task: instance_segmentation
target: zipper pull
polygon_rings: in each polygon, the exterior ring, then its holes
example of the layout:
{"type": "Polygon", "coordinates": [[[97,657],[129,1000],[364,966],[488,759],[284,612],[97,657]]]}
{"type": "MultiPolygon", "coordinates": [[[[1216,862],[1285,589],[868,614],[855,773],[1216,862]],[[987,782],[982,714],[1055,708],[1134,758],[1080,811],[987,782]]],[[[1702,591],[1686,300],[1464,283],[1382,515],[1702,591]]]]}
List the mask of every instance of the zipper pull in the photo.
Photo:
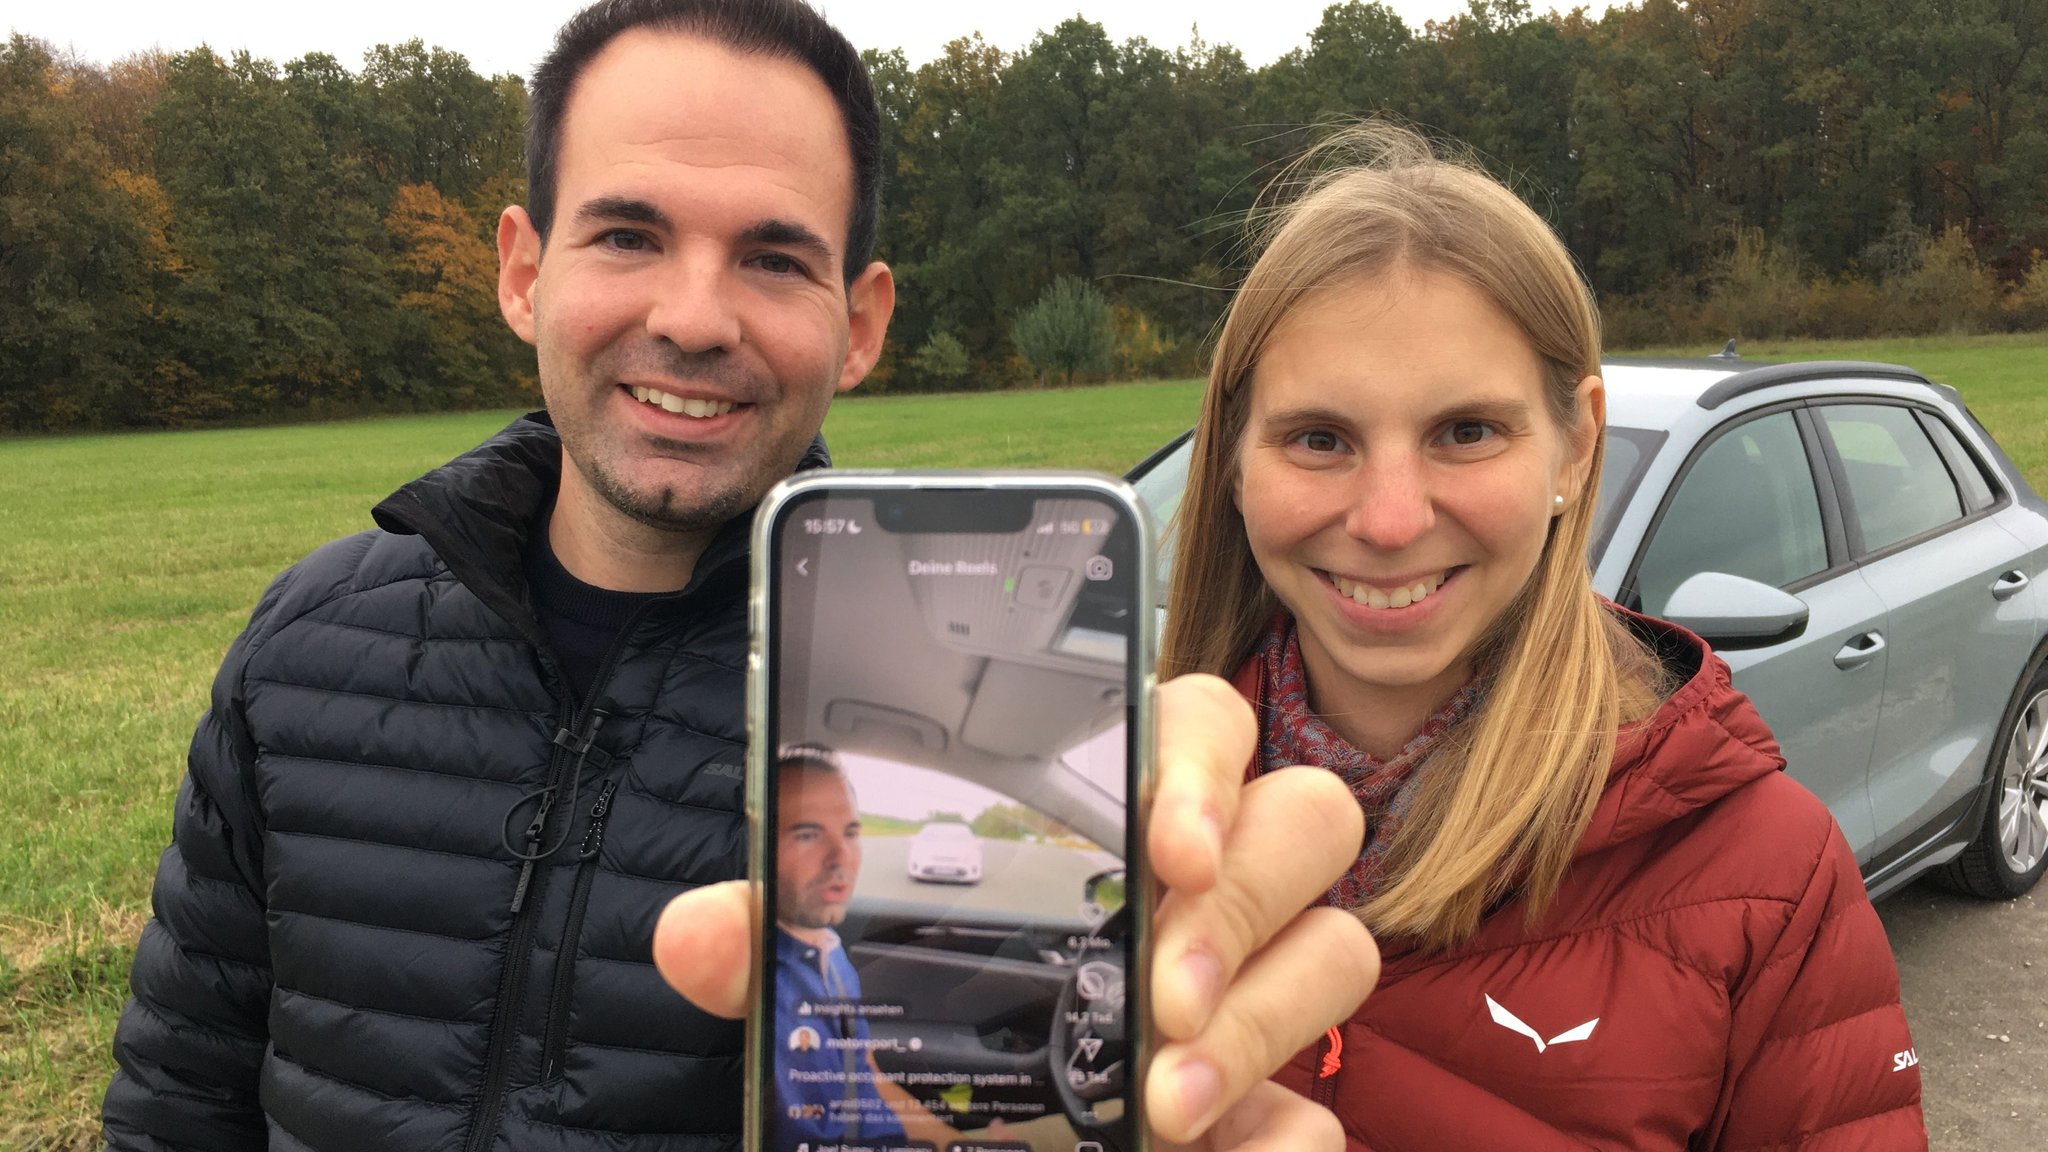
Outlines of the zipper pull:
{"type": "MultiPolygon", "coordinates": [[[[570,803],[574,803],[575,790],[585,761],[594,757],[600,771],[610,763],[610,756],[595,745],[595,735],[617,705],[607,696],[595,702],[578,732],[560,727],[550,742],[566,750],[575,758],[569,769],[570,803]]],[[[526,830],[525,851],[519,854],[522,864],[509,911],[516,914],[521,910],[529,890],[536,862],[560,849],[566,841],[569,831],[564,829],[561,841],[543,851],[541,845],[561,781],[555,778],[541,793],[534,817],[526,830]]]]}
{"type": "Polygon", "coordinates": [[[579,861],[588,861],[596,857],[601,849],[604,828],[612,797],[616,788],[616,781],[608,779],[602,783],[598,797],[591,811],[592,822],[583,841],[578,857],[579,861]]]}
{"type": "Polygon", "coordinates": [[[521,909],[528,891],[536,862],[534,857],[529,856],[523,860],[514,894],[510,904],[510,911],[516,915],[521,909]]]}
{"type": "Polygon", "coordinates": [[[525,830],[525,840],[520,873],[509,910],[515,914],[520,911],[528,893],[536,863],[545,854],[539,850],[546,823],[554,803],[555,790],[549,787],[540,794],[534,817],[525,830]]]}

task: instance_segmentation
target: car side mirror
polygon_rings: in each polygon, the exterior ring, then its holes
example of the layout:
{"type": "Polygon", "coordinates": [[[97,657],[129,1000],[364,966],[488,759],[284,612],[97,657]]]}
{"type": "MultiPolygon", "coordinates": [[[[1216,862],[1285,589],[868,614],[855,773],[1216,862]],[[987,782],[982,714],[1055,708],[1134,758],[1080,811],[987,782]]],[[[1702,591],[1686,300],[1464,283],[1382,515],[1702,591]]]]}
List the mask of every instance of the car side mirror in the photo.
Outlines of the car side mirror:
{"type": "Polygon", "coordinates": [[[1672,593],[1660,616],[1693,632],[1714,645],[1725,648],[1759,647],[1790,640],[1802,632],[1809,618],[1809,607],[1796,597],[1757,581],[1721,572],[1701,572],[1688,578],[1672,593]]]}
{"type": "Polygon", "coordinates": [[[1115,913],[1123,907],[1127,898],[1125,869],[1114,868],[1095,873],[1084,882],[1083,906],[1093,919],[1100,921],[1115,913]]]}

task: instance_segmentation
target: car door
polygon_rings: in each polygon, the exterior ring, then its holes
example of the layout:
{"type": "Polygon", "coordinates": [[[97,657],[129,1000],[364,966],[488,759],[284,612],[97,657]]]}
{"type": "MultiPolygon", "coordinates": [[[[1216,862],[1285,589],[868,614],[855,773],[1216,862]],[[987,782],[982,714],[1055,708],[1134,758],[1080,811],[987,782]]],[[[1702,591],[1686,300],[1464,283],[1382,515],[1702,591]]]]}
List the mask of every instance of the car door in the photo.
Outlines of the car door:
{"type": "Polygon", "coordinates": [[[1816,405],[1831,462],[1842,482],[1845,527],[1866,579],[1887,607],[1889,657],[1870,780],[1876,851],[1908,850],[1965,814],[1984,773],[1989,744],[2035,643],[2035,623],[2009,575],[2022,566],[2022,545],[1990,517],[1997,500],[1983,470],[1937,413],[1902,403],[1860,402],[1816,405]]]}
{"type": "Polygon", "coordinates": [[[1807,604],[1810,619],[1798,636],[1767,646],[1719,651],[1732,669],[1736,686],[1749,695],[1781,744],[1791,774],[1825,802],[1861,859],[1873,845],[1873,825],[1867,787],[1867,766],[1874,742],[1886,667],[1884,605],[1850,561],[1812,424],[1796,406],[1738,417],[1704,440],[1678,474],[1622,589],[1622,601],[1657,616],[1681,582],[1702,571],[1725,572],[1781,588],[1807,604]]]}

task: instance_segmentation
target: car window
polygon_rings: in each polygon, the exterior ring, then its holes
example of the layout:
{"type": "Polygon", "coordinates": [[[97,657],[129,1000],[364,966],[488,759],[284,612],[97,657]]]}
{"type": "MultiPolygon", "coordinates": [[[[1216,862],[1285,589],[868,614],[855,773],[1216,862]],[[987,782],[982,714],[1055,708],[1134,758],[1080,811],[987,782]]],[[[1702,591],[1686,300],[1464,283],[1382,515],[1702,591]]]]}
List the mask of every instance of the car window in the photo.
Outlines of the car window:
{"type": "Polygon", "coordinates": [[[1826,431],[1843,468],[1865,551],[1876,551],[1961,517],[1963,501],[1943,461],[1909,408],[1889,405],[1853,404],[1819,407],[1826,431]]]}
{"type": "Polygon", "coordinates": [[[1606,431],[1596,519],[1591,539],[1591,561],[1597,564],[1613,532],[1619,512],[1624,508],[1667,434],[1663,432],[1609,425],[1606,431]]]}
{"type": "Polygon", "coordinates": [[[1680,482],[1639,565],[1634,585],[1645,612],[1661,613],[1673,592],[1685,579],[1704,571],[1723,572],[1782,587],[1825,569],[1828,564],[1820,504],[1804,446],[1792,412],[1780,412],[1741,424],[1720,435],[1694,461],[1680,482]]]}
{"type": "Polygon", "coordinates": [[[1149,513],[1155,530],[1160,533],[1156,562],[1159,594],[1163,600],[1172,561],[1172,545],[1175,535],[1172,520],[1184,496],[1191,459],[1192,437],[1181,441],[1171,452],[1149,463],[1151,467],[1132,481],[1133,487],[1149,513]]]}
{"type": "Polygon", "coordinates": [[[1981,461],[1964,444],[1944,419],[1923,411],[1920,415],[1922,426],[1931,433],[1948,461],[1969,510],[1974,512],[1989,507],[1996,502],[1997,494],[1986,475],[1981,461]]]}

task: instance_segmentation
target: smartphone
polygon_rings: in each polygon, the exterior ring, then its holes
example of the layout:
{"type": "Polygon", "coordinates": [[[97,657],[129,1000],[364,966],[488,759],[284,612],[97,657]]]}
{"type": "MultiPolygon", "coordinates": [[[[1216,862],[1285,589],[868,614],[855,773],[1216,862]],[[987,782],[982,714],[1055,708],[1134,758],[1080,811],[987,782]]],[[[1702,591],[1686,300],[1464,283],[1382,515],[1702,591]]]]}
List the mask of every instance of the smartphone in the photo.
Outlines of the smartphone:
{"type": "Polygon", "coordinates": [[[1150,530],[1133,490],[1105,476],[1059,473],[833,473],[786,481],[765,498],[754,527],[748,802],[752,875],[761,903],[747,1049],[746,1148],[763,1152],[1133,1152],[1146,1146],[1138,1091],[1145,1062],[1146,939],[1151,914],[1142,848],[1150,775],[1153,620],[1150,530]]]}

